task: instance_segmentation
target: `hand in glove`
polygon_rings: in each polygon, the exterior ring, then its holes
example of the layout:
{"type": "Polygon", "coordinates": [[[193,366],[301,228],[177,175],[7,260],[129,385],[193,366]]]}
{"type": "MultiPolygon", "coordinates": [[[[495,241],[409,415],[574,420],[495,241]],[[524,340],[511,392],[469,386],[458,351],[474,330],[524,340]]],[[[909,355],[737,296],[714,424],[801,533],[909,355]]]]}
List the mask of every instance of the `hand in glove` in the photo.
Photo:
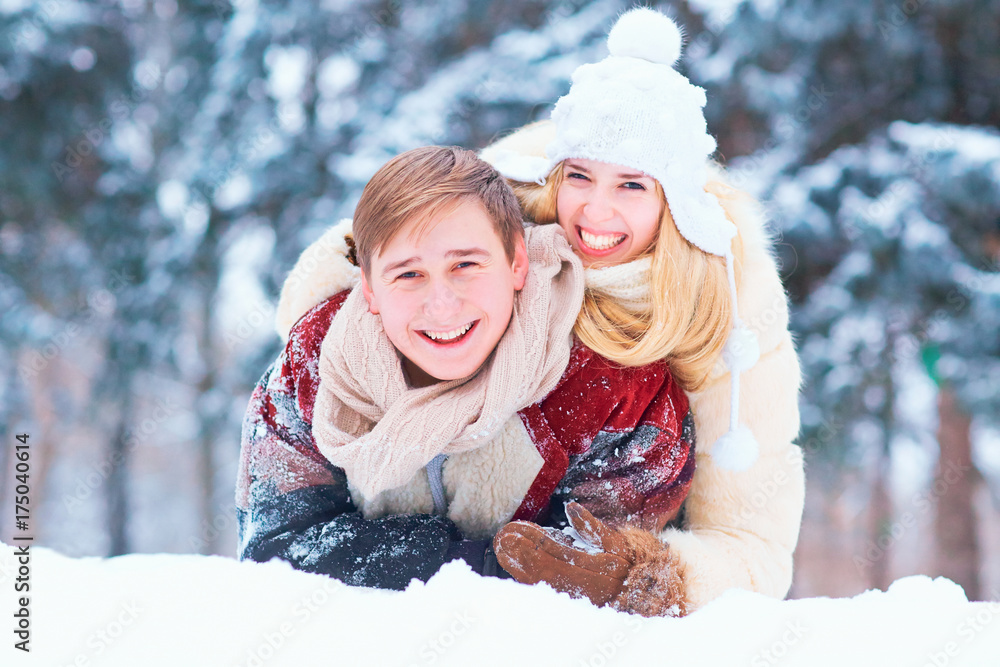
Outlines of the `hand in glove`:
{"type": "Polygon", "coordinates": [[[609,605],[619,610],[649,616],[681,616],[686,613],[681,579],[677,571],[677,561],[667,546],[649,532],[634,528],[615,529],[605,524],[576,502],[567,504],[566,513],[573,527],[586,544],[580,544],[561,531],[522,521],[510,522],[495,535],[493,543],[497,559],[501,566],[521,583],[532,584],[544,581],[557,590],[568,593],[574,597],[586,597],[599,606],[609,605]]]}

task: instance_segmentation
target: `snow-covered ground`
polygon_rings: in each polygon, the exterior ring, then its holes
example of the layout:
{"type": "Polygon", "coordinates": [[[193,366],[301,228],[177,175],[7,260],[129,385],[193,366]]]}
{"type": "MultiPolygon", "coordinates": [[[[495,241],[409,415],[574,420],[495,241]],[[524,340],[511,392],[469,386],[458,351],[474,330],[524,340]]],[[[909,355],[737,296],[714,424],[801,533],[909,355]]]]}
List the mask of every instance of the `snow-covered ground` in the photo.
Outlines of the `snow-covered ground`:
{"type": "Polygon", "coordinates": [[[41,547],[30,550],[30,655],[14,649],[17,563],[12,545],[0,545],[0,615],[4,620],[1,665],[87,666],[92,665],[154,666],[374,665],[560,665],[598,667],[609,665],[825,665],[1000,666],[1000,603],[969,603],[956,583],[920,576],[900,579],[886,592],[870,591],[849,599],[814,598],[781,602],[748,592],[732,591],[688,618],[645,619],[594,607],[547,588],[479,577],[457,562],[445,566],[427,585],[416,583],[403,593],[346,587],[333,579],[297,572],[282,563],[241,563],[222,557],[158,555],[73,559],[41,547]]]}

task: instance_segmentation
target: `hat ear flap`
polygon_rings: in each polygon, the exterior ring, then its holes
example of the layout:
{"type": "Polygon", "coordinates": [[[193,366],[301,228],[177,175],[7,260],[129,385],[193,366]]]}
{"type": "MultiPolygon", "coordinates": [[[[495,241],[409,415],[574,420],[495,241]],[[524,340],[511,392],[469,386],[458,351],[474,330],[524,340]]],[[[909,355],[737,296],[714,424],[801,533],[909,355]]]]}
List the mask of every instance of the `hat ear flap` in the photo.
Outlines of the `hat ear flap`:
{"type": "Polygon", "coordinates": [[[528,183],[533,182],[543,185],[552,167],[549,160],[536,156],[525,155],[507,150],[497,151],[493,159],[493,166],[503,176],[511,180],[528,183]]]}

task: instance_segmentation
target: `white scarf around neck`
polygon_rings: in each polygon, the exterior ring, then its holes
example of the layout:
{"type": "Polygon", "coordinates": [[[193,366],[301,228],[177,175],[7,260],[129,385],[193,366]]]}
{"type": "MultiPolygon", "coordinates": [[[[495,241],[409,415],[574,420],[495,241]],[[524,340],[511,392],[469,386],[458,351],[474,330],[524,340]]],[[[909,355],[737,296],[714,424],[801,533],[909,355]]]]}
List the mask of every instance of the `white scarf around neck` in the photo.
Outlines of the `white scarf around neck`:
{"type": "Polygon", "coordinates": [[[600,292],[610,297],[627,309],[635,313],[643,313],[649,310],[652,304],[651,295],[652,264],[653,260],[652,255],[646,255],[637,259],[624,263],[600,268],[587,268],[584,272],[587,289],[600,292]]]}

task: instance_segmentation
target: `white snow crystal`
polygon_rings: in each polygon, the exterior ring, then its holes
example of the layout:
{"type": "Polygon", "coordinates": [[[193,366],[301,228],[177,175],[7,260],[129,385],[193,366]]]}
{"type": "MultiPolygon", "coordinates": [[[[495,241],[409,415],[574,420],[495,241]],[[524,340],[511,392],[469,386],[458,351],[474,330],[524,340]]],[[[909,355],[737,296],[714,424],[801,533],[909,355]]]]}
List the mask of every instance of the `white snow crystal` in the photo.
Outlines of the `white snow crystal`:
{"type": "Polygon", "coordinates": [[[223,210],[229,210],[242,205],[248,202],[253,192],[252,185],[249,179],[245,173],[240,172],[236,174],[222,185],[215,193],[215,202],[218,207],[223,210]]]}
{"type": "Polygon", "coordinates": [[[272,96],[280,100],[286,100],[297,97],[304,86],[308,72],[310,57],[308,50],[301,46],[296,45],[287,47],[269,46],[265,53],[265,63],[269,71],[268,84],[268,89],[272,96]]]}
{"type": "Polygon", "coordinates": [[[188,202],[188,189],[182,182],[175,180],[169,180],[160,184],[157,190],[156,196],[158,206],[164,217],[173,219],[178,218],[183,214],[188,202]]]}
{"type": "Polygon", "coordinates": [[[316,85],[321,96],[327,98],[337,97],[350,88],[357,82],[361,72],[361,68],[355,60],[343,55],[335,55],[325,59],[318,67],[316,85]]]}

